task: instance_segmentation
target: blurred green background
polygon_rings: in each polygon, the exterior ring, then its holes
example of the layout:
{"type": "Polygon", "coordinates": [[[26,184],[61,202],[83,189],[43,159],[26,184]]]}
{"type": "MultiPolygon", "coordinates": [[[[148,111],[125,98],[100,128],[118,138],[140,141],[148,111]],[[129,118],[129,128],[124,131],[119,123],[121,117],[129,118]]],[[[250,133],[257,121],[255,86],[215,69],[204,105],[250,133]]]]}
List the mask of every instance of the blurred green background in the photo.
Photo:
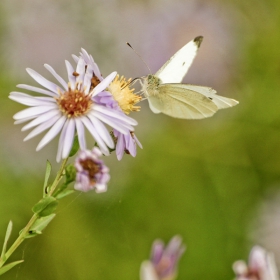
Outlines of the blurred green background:
{"type": "Polygon", "coordinates": [[[0,240],[2,240],[9,220],[14,222],[13,241],[31,216],[31,208],[41,197],[46,158],[52,162],[55,171],[58,167],[55,161],[57,145],[54,141],[38,153],[34,150],[42,135],[27,142],[22,141],[26,133],[20,132],[21,125],[14,126],[12,116],[25,107],[11,101],[7,98],[10,91],[16,90],[16,83],[36,84],[23,69],[30,67],[50,79],[42,64],[49,63],[66,79],[65,59],[71,60],[71,53],[77,54],[82,47],[92,54],[105,76],[115,70],[127,77],[138,77],[148,74],[148,70],[134,53],[125,45],[126,40],[140,53],[154,72],[181,47],[196,36],[203,35],[205,40],[184,82],[214,87],[222,95],[239,100],[240,104],[233,108],[220,111],[210,119],[195,121],[173,119],[163,115],[154,115],[143,101],[141,112],[132,116],[139,121],[136,133],[145,149],[139,150],[136,159],[126,155],[120,163],[116,159],[115,154],[105,160],[111,171],[111,179],[107,194],[77,193],[61,201],[55,219],[41,236],[26,241],[12,257],[13,261],[24,258],[25,262],[4,275],[2,279],[131,279],[138,279],[140,263],[149,257],[151,244],[155,238],[162,238],[166,243],[174,234],[180,234],[188,248],[180,263],[178,279],[233,279],[232,264],[236,259],[247,259],[250,248],[257,243],[274,252],[280,262],[280,201],[279,197],[280,169],[280,1],[249,0],[245,1],[199,0],[188,1],[172,0],[97,1],[91,0],[12,1],[4,0],[0,4],[0,46],[1,50],[0,133],[0,240]]]}

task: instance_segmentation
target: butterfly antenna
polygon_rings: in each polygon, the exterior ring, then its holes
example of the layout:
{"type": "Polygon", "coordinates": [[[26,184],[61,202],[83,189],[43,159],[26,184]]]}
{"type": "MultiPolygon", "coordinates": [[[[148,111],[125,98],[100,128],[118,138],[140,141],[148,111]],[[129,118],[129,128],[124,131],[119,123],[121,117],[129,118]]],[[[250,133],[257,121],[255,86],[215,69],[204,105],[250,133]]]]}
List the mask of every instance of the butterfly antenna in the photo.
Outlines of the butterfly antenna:
{"type": "Polygon", "coordinates": [[[148,69],[151,75],[151,70],[148,65],[137,51],[132,47],[130,43],[126,42],[126,43],[135,53],[141,60],[146,66],[148,69]]]}

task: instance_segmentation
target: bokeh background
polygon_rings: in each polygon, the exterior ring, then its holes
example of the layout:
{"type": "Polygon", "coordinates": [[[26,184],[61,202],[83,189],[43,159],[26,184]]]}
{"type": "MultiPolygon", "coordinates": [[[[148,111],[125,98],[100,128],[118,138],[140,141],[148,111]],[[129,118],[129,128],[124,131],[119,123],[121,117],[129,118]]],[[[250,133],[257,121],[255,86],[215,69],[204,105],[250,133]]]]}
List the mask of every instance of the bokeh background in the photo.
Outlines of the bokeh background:
{"type": "Polygon", "coordinates": [[[246,259],[252,245],[258,244],[275,253],[276,259],[280,265],[280,49],[280,2],[276,0],[223,1],[219,0],[102,0],[48,0],[1,0],[0,5],[0,87],[0,161],[0,240],[2,240],[9,220],[14,222],[13,241],[31,216],[31,207],[41,198],[46,159],[53,163],[53,178],[58,167],[55,161],[57,142],[53,142],[38,153],[34,150],[42,135],[28,142],[22,141],[26,134],[20,131],[20,125],[14,127],[12,115],[25,107],[11,101],[7,98],[10,91],[16,90],[16,84],[23,83],[37,85],[24,70],[29,67],[50,78],[42,64],[49,63],[66,79],[65,59],[71,60],[71,54],[78,54],[82,47],[92,54],[105,76],[115,70],[127,77],[139,77],[150,73],[131,49],[126,46],[127,40],[138,51],[154,72],[181,47],[196,36],[203,35],[205,40],[184,82],[214,87],[221,95],[239,100],[240,104],[233,108],[220,111],[212,118],[198,121],[173,119],[163,115],[155,115],[149,110],[146,102],[141,102],[142,110],[132,116],[139,121],[136,133],[145,149],[139,150],[136,159],[126,155],[120,163],[113,154],[104,160],[111,170],[111,179],[107,193],[76,193],[60,202],[56,218],[41,236],[26,241],[12,257],[13,261],[24,258],[25,262],[4,275],[2,279],[109,279],[139,279],[139,264],[149,257],[151,244],[155,238],[162,238],[166,243],[174,234],[180,234],[188,248],[180,263],[178,279],[230,279],[234,277],[231,267],[236,259],[246,259]]]}

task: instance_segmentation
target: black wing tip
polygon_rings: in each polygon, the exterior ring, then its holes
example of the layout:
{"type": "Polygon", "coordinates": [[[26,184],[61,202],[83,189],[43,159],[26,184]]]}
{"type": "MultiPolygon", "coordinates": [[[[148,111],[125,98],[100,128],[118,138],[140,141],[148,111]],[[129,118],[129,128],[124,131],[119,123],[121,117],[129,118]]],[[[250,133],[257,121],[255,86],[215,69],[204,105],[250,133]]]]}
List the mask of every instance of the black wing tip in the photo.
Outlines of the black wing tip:
{"type": "Polygon", "coordinates": [[[197,43],[196,44],[199,48],[203,40],[203,36],[198,36],[196,37],[195,37],[193,41],[195,42],[193,43],[197,43]]]}

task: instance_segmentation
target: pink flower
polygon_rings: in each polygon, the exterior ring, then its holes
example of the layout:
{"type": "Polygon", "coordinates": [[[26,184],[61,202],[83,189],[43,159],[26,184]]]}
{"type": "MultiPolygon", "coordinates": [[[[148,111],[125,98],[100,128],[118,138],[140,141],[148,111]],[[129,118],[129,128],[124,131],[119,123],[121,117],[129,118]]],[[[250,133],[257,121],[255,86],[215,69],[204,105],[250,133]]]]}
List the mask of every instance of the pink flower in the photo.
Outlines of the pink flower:
{"type": "Polygon", "coordinates": [[[266,251],[260,246],[256,246],[252,248],[249,258],[248,266],[244,261],[238,260],[233,265],[233,269],[236,275],[236,280],[279,280],[279,276],[277,270],[273,254],[266,251]]]}

